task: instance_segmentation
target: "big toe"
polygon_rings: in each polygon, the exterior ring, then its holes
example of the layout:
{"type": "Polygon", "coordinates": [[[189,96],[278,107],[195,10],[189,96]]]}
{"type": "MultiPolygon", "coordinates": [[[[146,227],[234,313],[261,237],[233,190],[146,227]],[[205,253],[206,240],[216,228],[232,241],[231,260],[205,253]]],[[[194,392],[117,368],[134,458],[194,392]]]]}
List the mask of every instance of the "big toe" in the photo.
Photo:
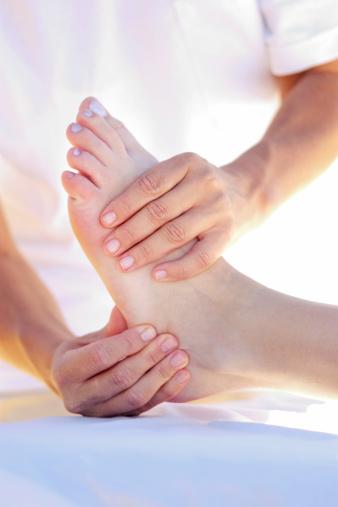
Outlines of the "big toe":
{"type": "Polygon", "coordinates": [[[127,156],[127,151],[123,142],[115,129],[113,129],[108,120],[109,116],[108,113],[102,104],[94,97],[87,97],[80,105],[77,117],[77,122],[91,131],[111,149],[114,153],[120,156],[127,156]]]}
{"type": "MultiPolygon", "coordinates": [[[[92,123],[93,129],[96,122],[100,127],[100,132],[97,131],[97,135],[103,139],[115,151],[119,148],[119,152],[127,154],[137,162],[143,164],[144,168],[153,166],[157,161],[140,143],[121,121],[110,114],[106,108],[94,97],[88,97],[80,104],[79,114],[83,119],[86,125],[92,123]],[[101,121],[94,120],[99,117],[101,121]],[[109,129],[106,128],[108,124],[109,129]]],[[[78,116],[78,121],[81,119],[78,116]]]]}
{"type": "Polygon", "coordinates": [[[123,143],[128,154],[135,160],[140,161],[144,161],[150,167],[158,161],[142,146],[131,132],[127,128],[122,122],[109,114],[108,113],[107,120],[111,126],[118,134],[123,143]]]}

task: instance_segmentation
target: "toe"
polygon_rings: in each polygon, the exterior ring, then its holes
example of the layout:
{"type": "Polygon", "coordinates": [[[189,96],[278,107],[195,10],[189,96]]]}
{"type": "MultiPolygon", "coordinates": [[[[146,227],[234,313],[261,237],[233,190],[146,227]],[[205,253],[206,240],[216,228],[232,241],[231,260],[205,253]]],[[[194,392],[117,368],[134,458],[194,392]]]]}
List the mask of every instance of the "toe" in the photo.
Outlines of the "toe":
{"type": "Polygon", "coordinates": [[[76,147],[69,150],[67,154],[67,160],[70,167],[79,171],[89,178],[97,187],[102,187],[104,183],[105,179],[105,175],[107,168],[103,166],[99,160],[90,153],[80,149],[81,148],[76,147]]]}
{"type": "Polygon", "coordinates": [[[77,116],[77,123],[82,126],[90,130],[109,147],[112,152],[116,155],[123,157],[127,156],[127,152],[123,143],[118,134],[111,126],[108,122],[106,118],[99,116],[88,109],[83,109],[85,110],[80,110],[77,116]]]}
{"type": "Polygon", "coordinates": [[[124,145],[117,133],[111,126],[108,121],[109,115],[108,111],[105,108],[95,97],[87,97],[80,105],[77,120],[81,124],[83,124],[94,131],[98,136],[108,144],[114,152],[122,156],[127,155],[126,150],[124,145]]]}
{"type": "Polygon", "coordinates": [[[148,169],[158,162],[137,140],[134,136],[126,127],[121,121],[115,118],[108,114],[107,121],[114,130],[121,140],[123,144],[128,155],[142,167],[142,169],[148,169]]]}
{"type": "Polygon", "coordinates": [[[112,150],[108,147],[106,143],[96,136],[94,132],[83,126],[77,123],[72,123],[68,128],[66,133],[67,137],[71,144],[83,150],[88,152],[98,159],[103,165],[109,166],[112,162],[113,156],[114,156],[112,150]]]}
{"type": "Polygon", "coordinates": [[[117,119],[110,115],[108,115],[107,120],[109,124],[115,131],[119,136],[123,143],[128,153],[131,154],[136,151],[141,151],[139,150],[145,151],[144,149],[136,139],[120,120],[117,119]]]}
{"type": "Polygon", "coordinates": [[[65,171],[62,175],[62,183],[65,190],[71,198],[77,200],[81,201],[90,199],[96,192],[97,188],[89,179],[82,175],[74,173],[70,171],[65,171]]]}
{"type": "Polygon", "coordinates": [[[84,112],[85,110],[89,110],[98,116],[105,118],[108,116],[108,113],[104,106],[101,104],[99,100],[94,97],[89,96],[91,97],[88,97],[82,101],[79,107],[79,112],[84,112]]]}

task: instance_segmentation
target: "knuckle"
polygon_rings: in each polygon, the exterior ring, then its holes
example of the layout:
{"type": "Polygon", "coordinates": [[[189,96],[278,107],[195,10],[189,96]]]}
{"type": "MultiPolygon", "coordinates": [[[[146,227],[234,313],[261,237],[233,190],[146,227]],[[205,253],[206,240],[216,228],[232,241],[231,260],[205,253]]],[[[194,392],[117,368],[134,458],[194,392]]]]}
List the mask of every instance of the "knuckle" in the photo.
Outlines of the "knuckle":
{"type": "Polygon", "coordinates": [[[173,270],[173,274],[172,272],[173,277],[177,280],[182,280],[188,278],[190,275],[190,273],[187,267],[184,263],[180,264],[177,264],[173,270]]]}
{"type": "Polygon", "coordinates": [[[218,186],[213,195],[213,202],[216,209],[222,212],[229,212],[229,203],[226,195],[222,189],[218,186]]]}
{"type": "Polygon", "coordinates": [[[151,250],[149,248],[146,244],[141,244],[137,246],[137,248],[136,257],[141,260],[146,261],[150,260],[152,256],[151,254],[151,250]]]}
{"type": "Polygon", "coordinates": [[[65,407],[67,411],[71,412],[69,413],[81,414],[83,410],[83,404],[78,399],[66,397],[63,401],[65,407]]]}
{"type": "Polygon", "coordinates": [[[173,370],[173,369],[170,365],[170,363],[166,361],[166,362],[161,363],[158,367],[158,373],[161,379],[163,380],[167,380],[170,376],[170,375],[173,370]]]}
{"type": "Polygon", "coordinates": [[[116,236],[120,238],[127,243],[132,243],[136,240],[135,235],[135,234],[131,229],[124,226],[122,228],[121,226],[117,232],[116,231],[116,236]]]}
{"type": "Polygon", "coordinates": [[[142,393],[139,392],[135,389],[130,389],[127,393],[127,403],[131,410],[135,410],[138,409],[143,406],[146,402],[147,401],[142,393]]]}
{"type": "Polygon", "coordinates": [[[153,195],[157,194],[160,188],[160,182],[158,177],[157,177],[153,174],[143,174],[138,180],[138,185],[141,192],[147,195],[153,195]]]}
{"type": "Polygon", "coordinates": [[[147,362],[150,367],[152,367],[157,364],[160,358],[159,357],[159,351],[157,349],[149,351],[147,359],[147,362]]]}
{"type": "Polygon", "coordinates": [[[166,237],[171,243],[178,244],[182,243],[185,240],[186,234],[185,230],[182,225],[177,222],[172,222],[167,224],[163,227],[166,237]]]}
{"type": "Polygon", "coordinates": [[[115,202],[114,203],[114,210],[116,209],[118,216],[129,216],[133,211],[132,203],[131,203],[130,199],[126,196],[119,196],[115,202]]]}
{"type": "Polygon", "coordinates": [[[162,399],[158,401],[160,402],[169,401],[175,394],[175,389],[169,385],[165,384],[161,389],[161,394],[160,392],[161,398],[162,399]]]}
{"type": "Polygon", "coordinates": [[[102,367],[106,367],[110,365],[110,357],[108,353],[107,348],[101,343],[96,343],[94,342],[92,347],[90,348],[89,353],[89,360],[91,364],[95,367],[101,368],[102,367]]]}
{"type": "Polygon", "coordinates": [[[115,370],[117,371],[113,371],[111,376],[112,382],[115,386],[123,390],[127,389],[132,383],[131,374],[127,367],[121,365],[115,370]]]}
{"type": "Polygon", "coordinates": [[[161,221],[163,221],[166,217],[168,213],[167,208],[162,204],[159,202],[155,201],[150,203],[146,206],[146,210],[151,220],[155,220],[156,222],[161,221]]]}
{"type": "Polygon", "coordinates": [[[61,363],[52,367],[52,378],[58,389],[62,391],[69,383],[70,379],[69,373],[65,367],[61,363]]]}
{"type": "Polygon", "coordinates": [[[124,334],[123,339],[124,353],[124,357],[119,359],[122,360],[126,357],[130,355],[133,351],[135,347],[135,334],[130,334],[130,332],[128,332],[124,334]]]}
{"type": "Polygon", "coordinates": [[[200,156],[193,152],[185,152],[182,156],[184,162],[188,165],[193,166],[199,163],[201,159],[200,156]]]}
{"type": "Polygon", "coordinates": [[[210,190],[211,189],[217,191],[220,189],[220,180],[218,176],[215,171],[214,167],[209,164],[204,164],[202,168],[201,167],[201,172],[204,182],[204,184],[207,184],[210,190]]]}
{"type": "Polygon", "coordinates": [[[204,269],[210,266],[211,262],[210,256],[206,251],[202,250],[198,252],[196,258],[198,267],[202,269],[204,269]]]}

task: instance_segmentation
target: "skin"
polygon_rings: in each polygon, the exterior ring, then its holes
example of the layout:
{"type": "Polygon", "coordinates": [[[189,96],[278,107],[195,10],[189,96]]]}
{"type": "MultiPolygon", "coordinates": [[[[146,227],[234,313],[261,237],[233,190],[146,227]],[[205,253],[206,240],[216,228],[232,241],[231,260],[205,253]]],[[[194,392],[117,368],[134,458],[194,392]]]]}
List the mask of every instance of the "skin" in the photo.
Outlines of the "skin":
{"type": "Polygon", "coordinates": [[[182,390],[189,380],[189,371],[171,365],[171,359],[179,352],[177,339],[173,336],[166,334],[159,335],[152,326],[144,325],[127,329],[126,324],[120,312],[115,309],[107,326],[100,331],[78,338],[70,332],[53,297],[17,250],[9,232],[4,216],[0,210],[0,358],[8,362],[40,379],[62,398],[67,409],[73,412],[91,416],[95,407],[95,415],[108,416],[139,413],[163,401],[170,399],[182,390]],[[143,340],[140,333],[146,329],[153,331],[147,342],[143,340]],[[162,350],[163,344],[169,338],[173,341],[171,349],[162,350]]]}
{"type": "MultiPolygon", "coordinates": [[[[292,193],[327,167],[336,154],[337,138],[337,100],[337,61],[311,69],[299,75],[279,78],[282,100],[282,106],[261,142],[231,164],[223,168],[227,185],[217,183],[212,165],[202,161],[205,166],[201,173],[203,177],[196,171],[198,182],[214,180],[213,186],[217,188],[218,202],[222,201],[221,207],[213,212],[214,217],[220,218],[221,231],[215,233],[218,250],[247,228],[258,222],[292,193]],[[309,138],[317,142],[308,143],[309,138]]],[[[60,365],[69,360],[66,356],[68,341],[74,338],[67,328],[52,297],[15,248],[4,222],[4,218],[0,214],[0,291],[6,296],[1,298],[0,309],[0,356],[6,360],[42,379],[62,396],[69,407],[75,411],[91,413],[94,402],[86,399],[85,391],[88,379],[80,370],[76,381],[68,379],[60,365]],[[81,401],[76,395],[80,385],[83,389],[81,401]],[[27,292],[23,288],[23,279],[32,290],[27,292]]],[[[171,263],[160,267],[162,271],[168,271],[162,280],[186,278],[206,269],[213,261],[215,253],[204,250],[198,253],[195,248],[195,261],[186,255],[186,265],[171,263]]],[[[86,338],[73,349],[73,357],[78,349],[87,351],[86,361],[90,363],[94,347],[89,347],[92,339],[105,351],[107,331],[103,330],[86,338]]],[[[190,168],[190,173],[201,167],[201,159],[193,154],[183,160],[177,157],[178,162],[190,168]]],[[[131,207],[133,214],[159,197],[148,192],[137,197],[139,201],[135,210],[131,207]]],[[[125,330],[126,325],[121,316],[116,313],[110,324],[111,335],[125,330]],[[118,323],[114,332],[114,321],[118,323]]],[[[114,199],[113,206],[118,216],[116,224],[125,222],[131,216],[116,209],[114,199]]],[[[169,381],[165,397],[170,398],[174,392],[169,381]]],[[[279,321],[275,320],[278,329],[288,332],[279,321]]],[[[140,257],[140,264],[135,264],[134,269],[149,261],[140,257]]],[[[163,223],[156,222],[156,230],[167,221],[165,216],[163,223]]],[[[115,364],[119,357],[111,357],[111,366],[115,364]]],[[[209,227],[204,228],[195,236],[200,237],[209,227]]],[[[299,382],[299,374],[294,371],[293,378],[299,382]]],[[[97,374],[102,373],[103,365],[98,365],[97,374]]],[[[124,255],[130,246],[122,245],[124,255]]],[[[193,217],[193,222],[202,223],[198,219],[193,217]]],[[[289,370],[286,363],[285,372],[289,370]]]]}
{"type": "Polygon", "coordinates": [[[124,125],[113,117],[94,99],[88,98],[80,106],[76,123],[69,126],[67,136],[74,147],[68,153],[69,164],[79,173],[64,172],[63,183],[69,195],[69,212],[74,231],[89,258],[122,312],[129,326],[141,320],[153,322],[158,330],[165,329],[180,337],[181,346],[189,352],[191,381],[173,401],[188,401],[212,395],[224,398],[238,389],[264,387],[300,391],[322,396],[338,396],[337,381],[338,340],[337,336],[338,308],[304,301],[281,294],[264,287],[238,272],[221,258],[206,271],[191,279],[167,284],[157,284],[150,276],[152,265],[124,274],[116,259],[105,256],[102,250],[105,234],[98,221],[101,208],[131,180],[148,169],[153,160],[152,156],[139,145],[124,125]]]}
{"type": "Polygon", "coordinates": [[[114,229],[104,243],[104,252],[121,260],[126,258],[134,260],[128,271],[136,270],[145,265],[160,261],[152,270],[152,277],[158,281],[173,281],[189,278],[208,269],[221,255],[225,247],[247,230],[264,220],[271,212],[297,190],[315,178],[333,162],[338,153],[338,60],[316,67],[300,74],[276,78],[280,89],[281,105],[270,125],[260,142],[232,162],[219,168],[195,154],[181,154],[156,165],[144,173],[108,204],[101,215],[101,226],[114,229]],[[180,259],[163,263],[162,258],[194,239],[198,239],[180,259]]]}

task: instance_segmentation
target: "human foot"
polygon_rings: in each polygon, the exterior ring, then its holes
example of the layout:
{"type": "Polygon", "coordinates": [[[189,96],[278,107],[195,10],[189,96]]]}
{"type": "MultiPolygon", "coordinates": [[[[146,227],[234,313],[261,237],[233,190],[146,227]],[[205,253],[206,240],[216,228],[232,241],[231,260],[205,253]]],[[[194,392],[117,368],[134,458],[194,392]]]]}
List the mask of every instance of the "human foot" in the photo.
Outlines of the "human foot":
{"type": "Polygon", "coordinates": [[[66,172],[63,176],[63,184],[69,195],[69,214],[74,231],[83,248],[130,326],[143,322],[150,322],[161,332],[170,332],[179,337],[181,346],[187,350],[191,358],[190,367],[193,378],[176,402],[199,398],[229,390],[264,384],[256,379],[251,368],[252,351],[243,343],[236,327],[239,316],[224,312],[224,307],[230,311],[232,298],[243,298],[248,290],[243,282],[245,278],[240,275],[221,259],[209,271],[190,280],[173,283],[160,284],[153,281],[150,275],[152,264],[127,274],[129,259],[114,259],[105,255],[103,247],[107,232],[100,226],[98,217],[103,208],[132,181],[143,172],[156,163],[156,159],[146,151],[142,147],[120,122],[110,116],[95,99],[86,99],[80,106],[76,124],[72,124],[67,131],[68,140],[76,147],[68,152],[68,164],[80,174],[66,172]]]}

